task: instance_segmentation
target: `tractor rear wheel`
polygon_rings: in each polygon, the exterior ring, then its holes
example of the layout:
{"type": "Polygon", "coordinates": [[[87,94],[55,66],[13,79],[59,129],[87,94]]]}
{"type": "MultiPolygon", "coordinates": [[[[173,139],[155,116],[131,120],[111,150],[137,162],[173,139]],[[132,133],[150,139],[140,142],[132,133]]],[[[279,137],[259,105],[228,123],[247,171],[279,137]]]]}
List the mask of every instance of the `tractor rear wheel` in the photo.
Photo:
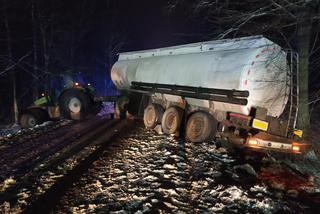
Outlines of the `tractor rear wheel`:
{"type": "Polygon", "coordinates": [[[69,119],[78,120],[83,118],[88,111],[90,107],[90,99],[88,95],[83,92],[79,90],[67,90],[60,96],[59,101],[59,108],[62,116],[69,119]]]}

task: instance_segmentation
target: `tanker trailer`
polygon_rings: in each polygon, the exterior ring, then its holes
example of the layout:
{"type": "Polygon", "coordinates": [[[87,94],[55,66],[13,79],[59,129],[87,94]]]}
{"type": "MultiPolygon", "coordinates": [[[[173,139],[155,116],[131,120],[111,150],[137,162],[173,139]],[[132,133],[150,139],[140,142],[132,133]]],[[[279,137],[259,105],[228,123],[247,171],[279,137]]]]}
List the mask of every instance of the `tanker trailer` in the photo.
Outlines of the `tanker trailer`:
{"type": "Polygon", "coordinates": [[[297,65],[298,55],[292,52],[285,51],[278,45],[262,36],[249,37],[211,41],[157,49],[133,52],[121,53],[111,72],[111,77],[115,85],[120,91],[143,94],[143,98],[148,97],[149,101],[145,108],[143,117],[146,128],[152,129],[160,126],[164,134],[178,134],[182,129],[187,140],[194,142],[201,142],[215,136],[222,136],[239,145],[257,149],[273,150],[294,153],[301,153],[306,147],[302,139],[302,131],[296,129],[298,94],[297,65]]]}

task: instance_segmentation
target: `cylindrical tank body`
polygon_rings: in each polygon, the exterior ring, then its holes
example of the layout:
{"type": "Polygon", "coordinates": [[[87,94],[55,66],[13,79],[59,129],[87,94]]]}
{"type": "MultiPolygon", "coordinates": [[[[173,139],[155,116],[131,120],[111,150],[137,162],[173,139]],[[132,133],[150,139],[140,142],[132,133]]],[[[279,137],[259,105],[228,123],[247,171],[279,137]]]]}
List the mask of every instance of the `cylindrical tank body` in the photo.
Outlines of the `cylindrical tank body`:
{"type": "MultiPolygon", "coordinates": [[[[268,115],[277,117],[281,115],[287,102],[289,89],[288,84],[288,68],[286,54],[278,45],[261,36],[256,36],[237,39],[212,41],[158,49],[144,51],[132,52],[120,54],[119,59],[114,65],[112,69],[111,76],[114,83],[118,89],[129,89],[132,81],[151,83],[157,83],[223,89],[248,90],[250,94],[248,98],[248,103],[246,106],[210,101],[186,98],[187,102],[191,105],[203,107],[212,107],[216,110],[230,112],[234,112],[249,115],[251,107],[263,107],[268,109],[268,115]]],[[[170,95],[161,95],[169,101],[175,101],[178,97],[170,95]]]]}

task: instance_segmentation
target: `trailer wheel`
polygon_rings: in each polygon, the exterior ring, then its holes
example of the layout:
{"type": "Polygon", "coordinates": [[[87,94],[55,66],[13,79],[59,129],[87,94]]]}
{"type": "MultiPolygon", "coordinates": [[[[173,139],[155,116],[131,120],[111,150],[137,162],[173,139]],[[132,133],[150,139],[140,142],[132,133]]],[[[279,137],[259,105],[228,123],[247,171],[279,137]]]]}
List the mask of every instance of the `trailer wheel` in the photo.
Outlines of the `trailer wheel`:
{"type": "Polygon", "coordinates": [[[209,114],[204,112],[197,112],[193,114],[192,114],[188,120],[187,122],[186,129],[186,138],[192,142],[202,142],[210,138],[210,137],[216,129],[217,125],[217,121],[209,114]]]}
{"type": "Polygon", "coordinates": [[[88,95],[79,90],[71,90],[73,89],[65,91],[60,97],[59,100],[59,105],[60,111],[63,117],[70,119],[78,120],[82,118],[89,109],[90,105],[90,100],[88,95]]]}
{"type": "Polygon", "coordinates": [[[164,112],[163,108],[159,105],[155,104],[150,104],[145,108],[144,112],[144,116],[143,118],[145,127],[149,129],[152,129],[156,127],[156,125],[160,124],[163,116],[164,112]]]}
{"type": "Polygon", "coordinates": [[[181,124],[183,114],[183,110],[181,108],[172,106],[167,109],[166,110],[163,115],[161,125],[162,123],[162,129],[165,134],[172,134],[176,133],[179,129],[181,124]]]}
{"type": "Polygon", "coordinates": [[[38,123],[37,119],[35,115],[31,113],[26,113],[22,115],[20,119],[20,123],[21,127],[27,129],[27,128],[31,128],[38,124],[38,123]]]}

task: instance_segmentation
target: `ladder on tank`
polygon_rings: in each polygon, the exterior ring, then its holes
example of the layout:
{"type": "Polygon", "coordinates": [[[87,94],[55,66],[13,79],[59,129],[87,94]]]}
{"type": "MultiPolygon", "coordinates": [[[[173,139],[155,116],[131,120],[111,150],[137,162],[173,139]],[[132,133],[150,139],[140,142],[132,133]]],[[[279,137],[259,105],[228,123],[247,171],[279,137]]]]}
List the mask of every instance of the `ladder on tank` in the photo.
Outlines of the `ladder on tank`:
{"type": "Polygon", "coordinates": [[[289,65],[290,69],[288,71],[288,75],[289,81],[287,81],[287,84],[289,84],[289,90],[290,88],[289,95],[289,107],[288,120],[286,134],[289,137],[294,135],[292,135],[296,128],[298,114],[299,106],[299,57],[298,53],[294,52],[290,50],[291,51],[287,51],[287,56],[289,61],[289,65]]]}

